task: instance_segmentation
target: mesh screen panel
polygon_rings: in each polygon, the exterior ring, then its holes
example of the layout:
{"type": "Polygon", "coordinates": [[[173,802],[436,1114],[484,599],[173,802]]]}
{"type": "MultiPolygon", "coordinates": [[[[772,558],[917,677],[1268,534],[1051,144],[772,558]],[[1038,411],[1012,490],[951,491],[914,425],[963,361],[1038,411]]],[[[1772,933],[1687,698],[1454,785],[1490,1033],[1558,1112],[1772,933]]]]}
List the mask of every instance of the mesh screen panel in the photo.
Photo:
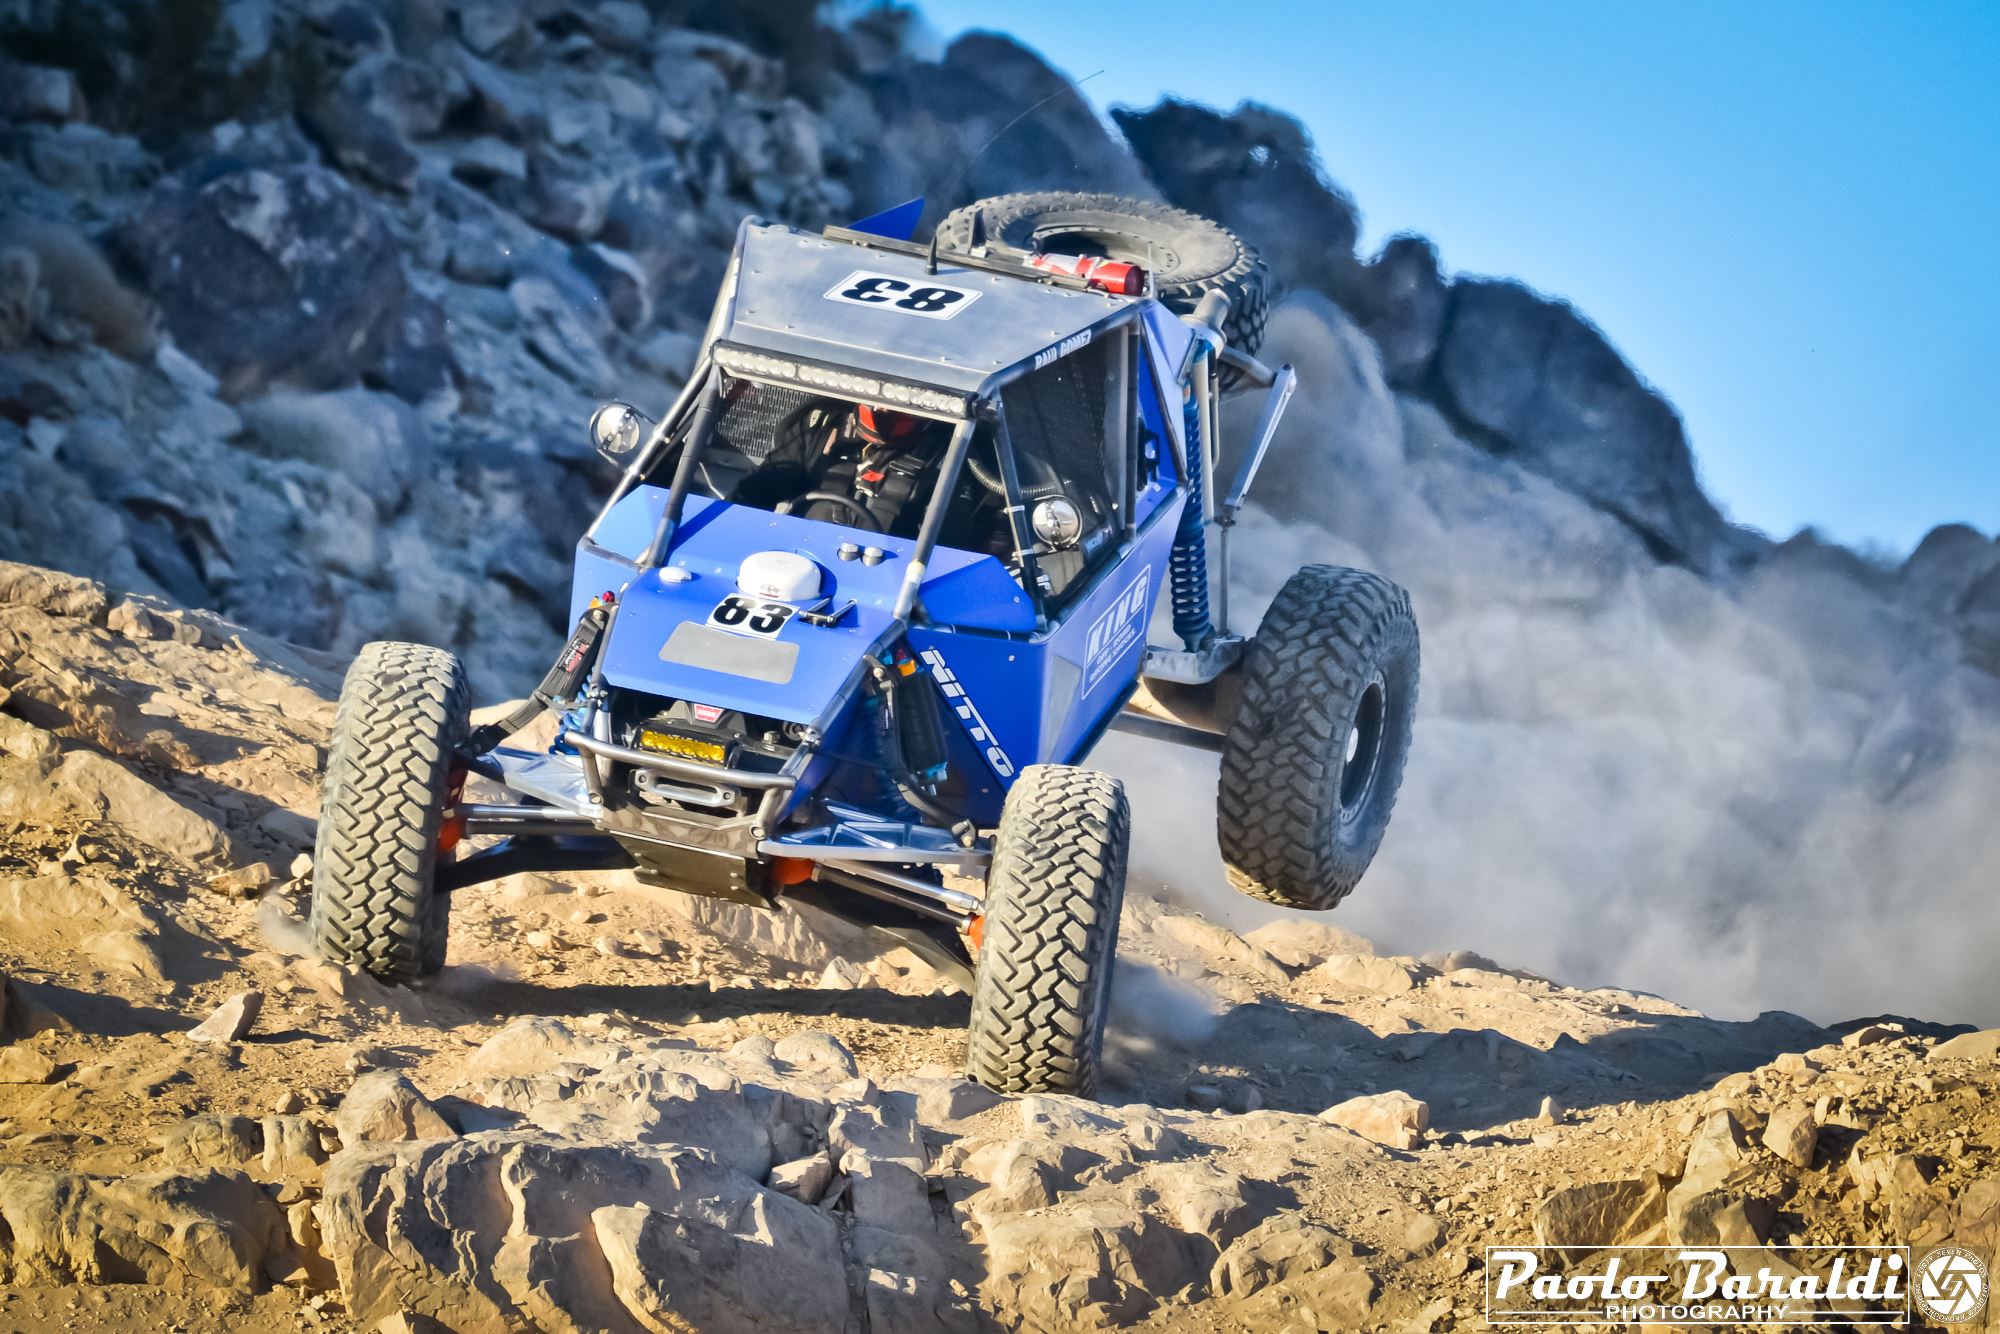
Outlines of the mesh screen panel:
{"type": "Polygon", "coordinates": [[[1001,391],[1009,435],[1021,460],[1023,489],[1032,496],[1057,490],[1049,478],[1061,479],[1063,491],[1072,491],[1082,483],[1108,499],[1112,482],[1105,451],[1107,340],[1090,343],[1080,350],[1010,384],[1001,391]]]}

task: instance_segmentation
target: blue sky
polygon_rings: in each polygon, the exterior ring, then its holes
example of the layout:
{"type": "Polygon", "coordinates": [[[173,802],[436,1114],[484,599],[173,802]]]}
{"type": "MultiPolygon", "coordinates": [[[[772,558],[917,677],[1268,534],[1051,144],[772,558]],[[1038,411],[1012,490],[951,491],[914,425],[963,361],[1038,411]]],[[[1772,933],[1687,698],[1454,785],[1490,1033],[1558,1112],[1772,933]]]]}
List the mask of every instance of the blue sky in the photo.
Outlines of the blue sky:
{"type": "Polygon", "coordinates": [[[1250,97],[1298,115],[1316,139],[1329,174],[1353,194],[1365,217],[1364,251],[1400,230],[1429,234],[1456,272],[1512,275],[1577,303],[1683,411],[1707,485],[1732,517],[1782,537],[1809,523],[1831,536],[1900,555],[1938,521],[1968,521],[1991,535],[2000,521],[2000,5],[1981,3],[1377,3],[1369,5],[1019,0],[922,0],[919,8],[942,36],[985,25],[1014,33],[1075,78],[1104,70],[1083,89],[1097,105],[1149,104],[1167,90],[1224,107],[1250,97]]]}

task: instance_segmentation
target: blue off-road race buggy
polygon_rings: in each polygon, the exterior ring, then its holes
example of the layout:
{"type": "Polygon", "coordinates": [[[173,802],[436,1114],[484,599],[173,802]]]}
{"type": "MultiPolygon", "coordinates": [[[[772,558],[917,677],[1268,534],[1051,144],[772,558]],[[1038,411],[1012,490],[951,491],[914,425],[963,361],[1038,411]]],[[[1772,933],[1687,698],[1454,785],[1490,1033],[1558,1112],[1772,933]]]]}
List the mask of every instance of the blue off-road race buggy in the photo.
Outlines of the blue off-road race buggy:
{"type": "Polygon", "coordinates": [[[1266,310],[1265,269],[1237,237],[1214,223],[1156,203],[1097,195],[1045,194],[993,198],[947,215],[927,245],[910,241],[921,202],[822,235],[746,220],[686,389],[655,423],[622,402],[598,410],[590,430],[623,474],[576,550],[571,639],[532,697],[500,722],[472,728],[465,673],[450,652],[403,642],[366,645],[346,677],[327,766],[312,887],[312,934],[322,956],[407,982],[443,967],[451,894],[513,872],[630,868],[645,882],[770,908],[793,899],[896,937],[971,993],[967,1074],[1000,1091],[1093,1091],[1106,1017],[1131,822],[1120,783],[1082,764],[1110,727],[1220,752],[1218,837],[1231,882],[1243,892],[1293,909],[1330,909],[1352,889],[1382,840],[1405,761],[1417,691],[1419,641],[1405,592],[1373,574],[1318,565],[1291,576],[1250,640],[1227,630],[1227,535],[1292,393],[1294,372],[1254,360],[1266,310]],[[1264,393],[1262,413],[1218,495],[1218,410],[1224,393],[1264,393]],[[550,711],[555,741],[540,751],[503,744],[550,711]],[[469,773],[506,787],[511,803],[469,803],[469,773]],[[1169,620],[1175,645],[1151,644],[1156,605],[1169,620]],[[461,856],[463,838],[501,838],[461,856]]]}

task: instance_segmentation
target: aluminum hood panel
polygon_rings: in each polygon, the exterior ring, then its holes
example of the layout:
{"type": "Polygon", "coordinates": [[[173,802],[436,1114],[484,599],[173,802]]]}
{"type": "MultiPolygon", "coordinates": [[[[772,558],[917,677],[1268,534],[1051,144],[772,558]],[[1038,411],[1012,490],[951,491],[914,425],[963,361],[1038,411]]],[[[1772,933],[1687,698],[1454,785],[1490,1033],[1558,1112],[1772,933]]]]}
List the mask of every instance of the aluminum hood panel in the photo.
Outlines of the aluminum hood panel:
{"type": "Polygon", "coordinates": [[[1134,299],[1053,286],[955,265],[943,254],[933,276],[922,258],[863,247],[775,225],[746,227],[734,310],[718,337],[777,355],[800,357],[968,393],[977,392],[990,376],[1048,349],[1074,350],[1085,334],[1131,305],[1134,299]],[[895,302],[928,287],[957,292],[937,310],[897,307],[895,302]],[[891,298],[872,302],[839,297],[869,276],[890,280],[865,289],[865,296],[891,298]]]}

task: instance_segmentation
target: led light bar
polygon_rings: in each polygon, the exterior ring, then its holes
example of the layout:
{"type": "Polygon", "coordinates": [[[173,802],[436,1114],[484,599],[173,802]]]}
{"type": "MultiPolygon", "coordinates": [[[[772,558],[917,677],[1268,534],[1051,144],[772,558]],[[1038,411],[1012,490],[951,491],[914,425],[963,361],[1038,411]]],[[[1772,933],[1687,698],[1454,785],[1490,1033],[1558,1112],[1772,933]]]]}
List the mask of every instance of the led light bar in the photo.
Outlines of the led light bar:
{"type": "Polygon", "coordinates": [[[727,750],[724,745],[652,729],[644,729],[637,736],[638,745],[644,749],[702,763],[722,766],[727,764],[727,750]]]}
{"type": "Polygon", "coordinates": [[[823,390],[859,401],[905,408],[914,412],[951,419],[964,419],[969,409],[967,396],[815,363],[778,357],[735,346],[717,345],[712,353],[715,363],[733,376],[772,381],[792,386],[823,390]]]}

